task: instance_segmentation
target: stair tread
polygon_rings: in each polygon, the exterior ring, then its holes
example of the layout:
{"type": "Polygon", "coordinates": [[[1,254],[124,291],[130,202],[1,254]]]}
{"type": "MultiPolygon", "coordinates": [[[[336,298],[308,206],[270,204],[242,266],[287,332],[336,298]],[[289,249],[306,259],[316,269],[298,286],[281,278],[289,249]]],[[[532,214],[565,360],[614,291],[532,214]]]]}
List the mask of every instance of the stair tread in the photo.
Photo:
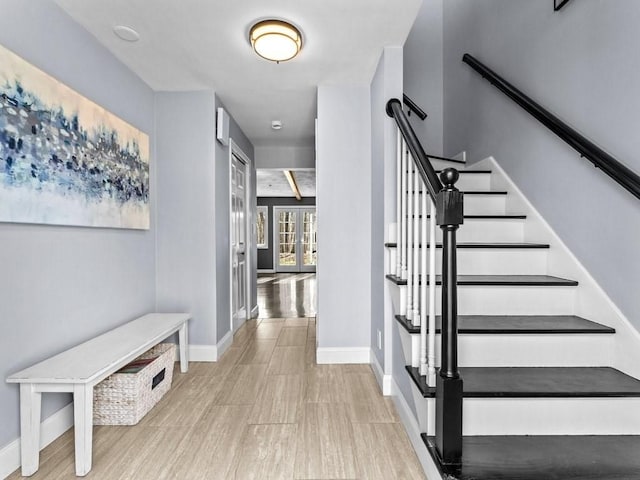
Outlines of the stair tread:
{"type": "MultiPolygon", "coordinates": [[[[635,480],[640,479],[640,436],[629,435],[575,436],[554,435],[552,436],[473,436],[463,437],[463,447],[462,466],[458,472],[449,472],[448,480],[635,480]]],[[[422,434],[423,439],[436,464],[438,464],[434,438],[422,434]]]]}
{"type": "MultiPolygon", "coordinates": [[[[484,242],[461,242],[457,244],[458,248],[470,249],[471,248],[497,248],[520,248],[525,249],[534,248],[539,249],[546,248],[546,249],[550,248],[550,244],[536,243],[512,243],[490,242],[482,243],[484,242]]],[[[393,248],[397,248],[397,242],[386,242],[384,247],[393,248]]],[[[442,243],[437,244],[437,248],[442,248],[442,243]]]]}
{"type": "MultiPolygon", "coordinates": [[[[472,285],[503,286],[574,286],[579,285],[577,281],[546,275],[457,275],[457,285],[472,285]]],[[[395,275],[389,274],[385,277],[398,285],[406,285],[408,282],[395,275]]],[[[436,284],[441,285],[441,275],[436,275],[436,284]]]]}
{"type": "MultiPolygon", "coordinates": [[[[460,174],[488,174],[492,173],[492,170],[458,170],[459,175],[460,174]]],[[[436,173],[442,173],[443,169],[438,169],[437,168],[436,173]]]]}
{"type": "MultiPolygon", "coordinates": [[[[471,398],[545,398],[554,397],[558,398],[575,397],[640,397],[640,381],[612,367],[461,367],[460,372],[463,382],[464,398],[471,398]]],[[[418,368],[407,367],[410,375],[424,396],[434,396],[435,388],[426,386],[425,377],[419,375],[418,368]]]]}
{"type": "MultiPolygon", "coordinates": [[[[508,193],[507,191],[487,190],[462,190],[461,192],[466,195],[507,195],[508,193]]],[[[407,191],[407,194],[411,193],[415,194],[419,194],[423,192],[419,191],[411,190],[412,191],[407,191]]]]}
{"type": "MultiPolygon", "coordinates": [[[[458,315],[458,334],[610,334],[615,333],[615,329],[577,316],[569,315],[530,315],[526,316],[518,315],[458,315]]],[[[420,334],[420,327],[415,325],[403,315],[396,315],[396,319],[410,334],[420,334]]],[[[436,332],[440,334],[441,322],[441,316],[436,316],[436,332]]]]}
{"type": "MultiPolygon", "coordinates": [[[[506,220],[511,220],[515,219],[522,220],[526,219],[528,217],[526,215],[518,214],[490,214],[486,215],[474,214],[470,214],[468,215],[464,215],[463,218],[473,220],[479,219],[506,220]]],[[[412,218],[422,218],[422,215],[412,215],[412,218]]],[[[432,217],[429,213],[426,218],[430,218],[432,217]]]]}

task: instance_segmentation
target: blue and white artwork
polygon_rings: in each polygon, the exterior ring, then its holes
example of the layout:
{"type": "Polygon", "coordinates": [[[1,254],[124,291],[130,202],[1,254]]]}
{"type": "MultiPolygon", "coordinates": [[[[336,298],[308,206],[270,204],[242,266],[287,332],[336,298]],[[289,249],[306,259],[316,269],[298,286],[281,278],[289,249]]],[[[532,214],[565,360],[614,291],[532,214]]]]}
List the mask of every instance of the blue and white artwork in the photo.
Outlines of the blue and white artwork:
{"type": "Polygon", "coordinates": [[[141,229],[149,229],[149,143],[148,136],[30,64],[0,45],[0,222],[34,223],[141,229]]]}

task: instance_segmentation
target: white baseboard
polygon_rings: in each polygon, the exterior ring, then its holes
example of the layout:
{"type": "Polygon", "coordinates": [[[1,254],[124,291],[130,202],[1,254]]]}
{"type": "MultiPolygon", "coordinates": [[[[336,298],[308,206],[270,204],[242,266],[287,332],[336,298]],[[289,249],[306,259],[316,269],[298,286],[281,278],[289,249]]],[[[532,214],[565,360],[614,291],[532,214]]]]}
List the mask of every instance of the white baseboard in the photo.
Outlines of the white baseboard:
{"type": "Polygon", "coordinates": [[[257,273],[275,273],[275,269],[259,269],[258,268],[257,273]]]}
{"type": "MultiPolygon", "coordinates": [[[[70,403],[46,419],[41,424],[41,428],[40,451],[47,446],[73,426],[73,403],[70,403]]],[[[20,459],[20,439],[17,439],[0,449],[0,478],[5,478],[21,466],[20,459]]]]}
{"type": "Polygon", "coordinates": [[[380,388],[384,396],[388,396],[392,395],[392,382],[393,380],[391,375],[385,375],[381,366],[379,363],[377,358],[373,352],[371,352],[371,365],[377,381],[380,388]]]}
{"type": "Polygon", "coordinates": [[[369,347],[347,347],[343,348],[337,347],[318,347],[316,354],[317,364],[369,364],[371,360],[371,353],[369,347]]]}
{"type": "Polygon", "coordinates": [[[189,356],[189,361],[196,362],[215,362],[218,358],[216,345],[194,345],[192,344],[188,346],[189,356]]]}
{"type": "Polygon", "coordinates": [[[216,345],[216,361],[220,359],[220,358],[227,350],[233,343],[233,334],[230,330],[216,345]]]}
{"type": "Polygon", "coordinates": [[[415,452],[421,464],[427,478],[431,480],[441,479],[443,478],[437,466],[434,462],[421,437],[421,432],[417,421],[414,416],[412,411],[393,379],[391,379],[391,388],[393,401],[399,416],[415,452]]]}
{"type": "Polygon", "coordinates": [[[259,315],[259,306],[257,305],[253,307],[250,313],[250,318],[253,319],[257,318],[259,315]]]}

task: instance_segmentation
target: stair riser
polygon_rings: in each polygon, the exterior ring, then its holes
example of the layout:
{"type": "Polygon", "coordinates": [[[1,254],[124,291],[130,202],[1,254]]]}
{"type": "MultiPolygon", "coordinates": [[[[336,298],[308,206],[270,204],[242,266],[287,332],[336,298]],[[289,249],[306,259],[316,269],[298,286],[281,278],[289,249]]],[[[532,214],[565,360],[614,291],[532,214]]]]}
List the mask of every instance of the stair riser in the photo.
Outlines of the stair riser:
{"type": "MultiPolygon", "coordinates": [[[[538,274],[542,275],[547,273],[547,249],[458,249],[457,253],[458,267],[458,275],[517,275],[523,272],[533,275],[538,274]]],[[[436,249],[436,274],[440,274],[442,270],[442,249],[436,249]]],[[[389,273],[396,274],[397,264],[397,259],[394,252],[389,269],[389,273]]],[[[418,262],[418,272],[422,271],[418,262]]]]}
{"type": "MultiPolygon", "coordinates": [[[[469,286],[459,285],[457,289],[458,295],[458,315],[570,315],[574,313],[574,307],[575,287],[519,286],[469,286]]],[[[402,315],[406,314],[406,295],[402,292],[408,286],[402,285],[391,288],[394,313],[402,315]]],[[[437,286],[436,297],[436,315],[441,313],[441,289],[437,286]]]]}
{"type": "MultiPolygon", "coordinates": [[[[466,398],[463,403],[463,435],[640,435],[640,398],[584,398],[466,398]]],[[[416,402],[417,411],[426,412],[426,430],[429,435],[435,435],[435,399],[423,399],[416,402]]],[[[417,387],[413,386],[414,392],[418,391],[417,387]]]]}
{"type": "Polygon", "coordinates": [[[468,195],[464,197],[463,210],[465,215],[503,215],[506,211],[506,195],[468,195]]]}
{"type": "MultiPolygon", "coordinates": [[[[522,242],[524,239],[524,220],[465,219],[463,224],[459,228],[456,233],[457,242],[522,242]]],[[[442,231],[439,227],[436,231],[436,236],[437,242],[442,242],[442,231]]]]}
{"type": "MultiPolygon", "coordinates": [[[[458,338],[459,352],[459,366],[464,367],[470,366],[501,367],[582,366],[601,366],[611,364],[614,339],[612,335],[594,334],[554,334],[542,335],[524,334],[518,335],[460,334],[458,338]]],[[[403,347],[406,365],[419,367],[420,351],[420,334],[411,334],[398,324],[403,347]]],[[[436,337],[436,364],[440,366],[441,352],[441,337],[438,333],[436,337]]]]}

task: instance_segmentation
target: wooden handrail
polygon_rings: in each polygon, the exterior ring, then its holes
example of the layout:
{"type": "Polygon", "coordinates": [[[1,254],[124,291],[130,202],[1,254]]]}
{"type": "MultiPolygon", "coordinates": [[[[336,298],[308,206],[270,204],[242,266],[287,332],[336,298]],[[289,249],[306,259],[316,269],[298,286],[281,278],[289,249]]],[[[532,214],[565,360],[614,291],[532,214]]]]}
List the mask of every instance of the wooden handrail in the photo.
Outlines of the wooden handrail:
{"type": "Polygon", "coordinates": [[[479,73],[499,90],[516,103],[578,152],[583,157],[587,159],[596,167],[600,169],[637,198],[640,199],[640,176],[589,140],[556,116],[551,113],[468,53],[465,53],[462,61],[479,73]]]}

